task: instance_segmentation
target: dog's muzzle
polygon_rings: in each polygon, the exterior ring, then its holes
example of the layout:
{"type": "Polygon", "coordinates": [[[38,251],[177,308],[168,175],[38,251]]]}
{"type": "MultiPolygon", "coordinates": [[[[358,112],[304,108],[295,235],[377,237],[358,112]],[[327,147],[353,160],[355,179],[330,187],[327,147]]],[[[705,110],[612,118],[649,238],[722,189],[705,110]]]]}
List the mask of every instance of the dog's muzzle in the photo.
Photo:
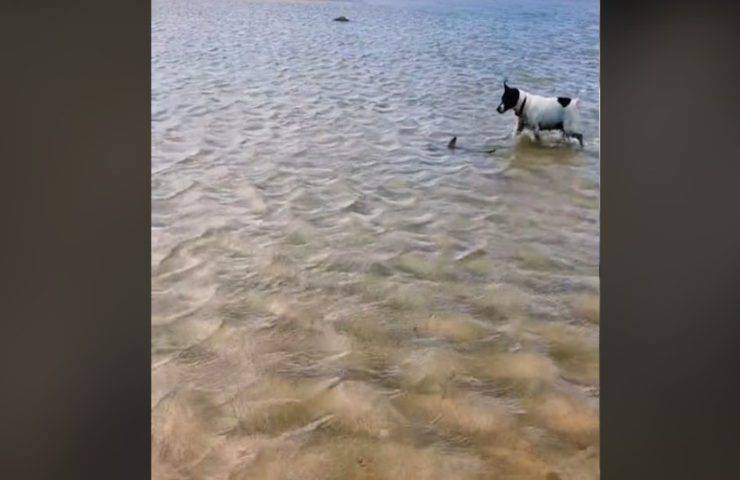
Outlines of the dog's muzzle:
{"type": "Polygon", "coordinates": [[[503,113],[505,112],[505,108],[502,102],[496,109],[497,112],[499,113],[503,113]]]}

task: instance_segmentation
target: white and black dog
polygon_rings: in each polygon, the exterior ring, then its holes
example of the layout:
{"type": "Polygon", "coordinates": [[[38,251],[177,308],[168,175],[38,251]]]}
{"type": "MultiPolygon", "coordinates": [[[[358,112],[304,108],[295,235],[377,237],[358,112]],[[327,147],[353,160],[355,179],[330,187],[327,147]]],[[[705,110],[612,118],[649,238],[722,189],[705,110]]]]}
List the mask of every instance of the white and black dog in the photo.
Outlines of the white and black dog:
{"type": "Polygon", "coordinates": [[[497,110],[501,114],[513,108],[518,120],[516,130],[517,135],[525,128],[530,129],[538,141],[540,137],[540,131],[549,130],[560,130],[565,138],[576,138],[583,148],[583,136],[580,131],[580,117],[578,107],[579,100],[566,97],[545,97],[529,93],[517,88],[510,88],[504,80],[504,92],[497,110]]]}

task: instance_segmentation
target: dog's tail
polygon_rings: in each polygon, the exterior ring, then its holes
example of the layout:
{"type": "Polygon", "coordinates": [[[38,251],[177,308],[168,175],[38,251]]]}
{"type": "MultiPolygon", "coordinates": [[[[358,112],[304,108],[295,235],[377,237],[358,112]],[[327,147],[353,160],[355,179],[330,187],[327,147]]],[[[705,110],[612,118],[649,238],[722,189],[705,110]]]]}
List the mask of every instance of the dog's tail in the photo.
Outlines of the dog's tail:
{"type": "Polygon", "coordinates": [[[574,98],[572,102],[572,111],[571,115],[576,123],[580,122],[581,111],[580,104],[581,103],[579,98],[574,98]]]}
{"type": "Polygon", "coordinates": [[[566,111],[563,121],[564,131],[571,133],[580,133],[581,129],[581,121],[580,98],[574,98],[566,111]]]}

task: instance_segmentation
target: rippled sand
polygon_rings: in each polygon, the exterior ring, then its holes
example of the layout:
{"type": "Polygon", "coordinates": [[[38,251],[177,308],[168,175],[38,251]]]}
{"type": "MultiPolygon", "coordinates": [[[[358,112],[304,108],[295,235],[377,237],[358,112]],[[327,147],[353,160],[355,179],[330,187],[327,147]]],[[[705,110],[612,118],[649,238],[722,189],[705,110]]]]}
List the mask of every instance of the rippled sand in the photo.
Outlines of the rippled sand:
{"type": "Polygon", "coordinates": [[[598,205],[598,2],[592,2],[451,2],[443,8],[432,2],[307,2],[224,0],[153,0],[152,33],[152,466],[155,479],[592,479],[598,477],[598,205]],[[529,90],[582,97],[586,149],[552,138],[540,144],[510,137],[514,116],[495,114],[503,76],[529,90]],[[445,149],[452,134],[463,147],[498,147],[492,155],[445,149]],[[339,14],[351,18],[347,24],[330,21],[339,14]]]}

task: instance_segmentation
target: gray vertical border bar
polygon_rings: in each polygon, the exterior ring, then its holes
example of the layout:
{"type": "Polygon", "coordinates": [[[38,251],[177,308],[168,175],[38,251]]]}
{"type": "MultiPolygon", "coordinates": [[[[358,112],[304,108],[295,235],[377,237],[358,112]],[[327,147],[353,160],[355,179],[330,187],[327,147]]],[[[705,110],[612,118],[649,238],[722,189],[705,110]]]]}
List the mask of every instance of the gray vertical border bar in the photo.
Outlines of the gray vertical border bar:
{"type": "Polygon", "coordinates": [[[2,282],[0,286],[0,416],[0,479],[148,479],[150,467],[150,3],[142,0],[82,2],[0,2],[0,86],[3,124],[0,133],[0,203],[2,210],[2,282]]]}
{"type": "Polygon", "coordinates": [[[604,0],[602,4],[601,227],[601,416],[602,480],[710,479],[725,480],[740,478],[740,434],[738,382],[740,378],[740,107],[738,3],[714,1],[604,0]]]}

